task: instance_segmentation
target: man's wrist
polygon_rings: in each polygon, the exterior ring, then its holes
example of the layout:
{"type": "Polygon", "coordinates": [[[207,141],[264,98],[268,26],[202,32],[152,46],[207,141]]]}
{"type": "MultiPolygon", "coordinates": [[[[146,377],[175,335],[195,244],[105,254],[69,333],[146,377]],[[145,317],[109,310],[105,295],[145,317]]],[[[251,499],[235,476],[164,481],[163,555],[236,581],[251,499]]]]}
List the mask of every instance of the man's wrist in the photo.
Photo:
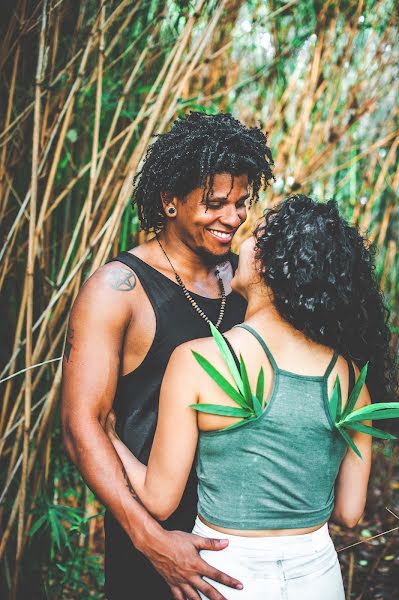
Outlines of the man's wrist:
{"type": "Polygon", "coordinates": [[[147,554],[147,550],[153,547],[155,543],[159,541],[164,535],[165,531],[159,523],[148,514],[147,514],[138,527],[135,525],[129,533],[129,536],[135,548],[144,554],[147,554]]]}

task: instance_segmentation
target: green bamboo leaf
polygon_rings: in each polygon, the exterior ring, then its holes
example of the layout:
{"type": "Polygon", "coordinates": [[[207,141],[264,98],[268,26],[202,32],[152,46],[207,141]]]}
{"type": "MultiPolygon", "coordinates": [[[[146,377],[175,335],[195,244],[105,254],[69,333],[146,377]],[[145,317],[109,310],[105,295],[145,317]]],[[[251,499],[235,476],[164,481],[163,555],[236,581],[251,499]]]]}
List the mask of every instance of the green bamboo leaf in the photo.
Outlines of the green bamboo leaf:
{"type": "Polygon", "coordinates": [[[391,434],[380,429],[375,428],[364,424],[359,422],[345,423],[345,427],[352,430],[368,434],[381,439],[397,439],[396,435],[391,434]]]}
{"type": "Polygon", "coordinates": [[[328,404],[331,417],[333,422],[335,423],[337,419],[338,407],[339,391],[340,381],[339,383],[339,378],[337,375],[334,385],[333,390],[329,399],[329,404],[328,404]]]}
{"type": "Polygon", "coordinates": [[[262,414],[263,410],[262,406],[258,398],[254,395],[252,397],[252,402],[253,408],[255,412],[256,416],[260,416],[262,414]]]}
{"type": "Polygon", "coordinates": [[[206,358],[194,351],[192,351],[195,358],[200,365],[215,382],[238,404],[243,408],[248,408],[244,398],[240,394],[210,362],[206,358]]]}
{"type": "Polygon", "coordinates": [[[343,422],[344,424],[352,421],[373,420],[378,420],[392,418],[399,418],[399,402],[389,402],[387,403],[371,404],[363,407],[351,412],[345,419],[343,422]]]}
{"type": "Polygon", "coordinates": [[[225,405],[207,404],[193,404],[189,406],[199,412],[224,416],[239,417],[245,418],[250,416],[253,414],[251,411],[225,405]]]}
{"type": "Polygon", "coordinates": [[[366,378],[368,369],[368,361],[362,369],[357,380],[349,397],[341,418],[342,420],[353,410],[360,395],[362,389],[365,383],[366,378]]]}
{"type": "Polygon", "coordinates": [[[255,416],[251,416],[253,417],[246,418],[230,426],[223,429],[223,431],[228,430],[235,429],[239,427],[243,426],[252,421],[256,420],[258,418],[255,416]]]}
{"type": "Polygon", "coordinates": [[[355,443],[352,439],[350,435],[342,428],[341,427],[337,427],[338,430],[346,442],[353,451],[363,460],[363,458],[360,451],[355,443]]]}
{"type": "Polygon", "coordinates": [[[260,403],[263,408],[265,404],[264,397],[264,374],[263,367],[261,367],[258,376],[256,388],[256,396],[260,403]]]}
{"type": "Polygon", "coordinates": [[[53,539],[59,551],[61,549],[61,545],[59,533],[58,528],[58,524],[55,517],[52,509],[50,507],[49,514],[49,519],[52,536],[53,539]]]}
{"type": "Polygon", "coordinates": [[[240,353],[240,365],[241,377],[243,385],[243,387],[244,397],[247,403],[248,407],[253,408],[252,399],[253,395],[251,389],[248,377],[246,366],[246,365],[240,353]]]}
{"type": "Polygon", "coordinates": [[[212,335],[218,347],[233,378],[235,382],[240,393],[244,396],[243,386],[240,374],[237,367],[233,356],[226,342],[221,334],[212,323],[209,323],[212,335]]]}
{"type": "Polygon", "coordinates": [[[45,528],[48,526],[47,519],[47,514],[45,514],[40,517],[32,526],[28,534],[30,536],[34,535],[44,524],[45,528]]]}

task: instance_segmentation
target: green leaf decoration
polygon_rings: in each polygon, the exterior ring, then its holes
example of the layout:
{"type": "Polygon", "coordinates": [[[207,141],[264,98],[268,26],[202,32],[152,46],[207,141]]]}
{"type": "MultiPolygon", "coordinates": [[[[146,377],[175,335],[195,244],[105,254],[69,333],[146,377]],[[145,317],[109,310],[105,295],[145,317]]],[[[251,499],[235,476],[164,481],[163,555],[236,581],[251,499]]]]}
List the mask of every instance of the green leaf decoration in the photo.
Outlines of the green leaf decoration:
{"type": "Polygon", "coordinates": [[[248,410],[240,408],[227,406],[225,405],[207,404],[193,404],[189,406],[197,411],[206,413],[220,415],[224,416],[239,417],[245,418],[251,416],[252,413],[248,410]]]}
{"type": "Polygon", "coordinates": [[[368,369],[368,363],[366,363],[362,369],[357,380],[349,397],[341,418],[343,420],[349,413],[353,411],[362,389],[365,383],[366,378],[368,369]]]}
{"type": "Polygon", "coordinates": [[[263,367],[261,367],[258,377],[257,381],[256,390],[256,394],[257,400],[258,398],[263,408],[265,403],[264,398],[264,374],[263,367]]]}
{"type": "Polygon", "coordinates": [[[399,418],[399,402],[395,402],[372,404],[353,410],[359,397],[367,376],[368,362],[362,369],[347,402],[347,403],[342,413],[342,401],[340,381],[338,375],[335,381],[333,391],[329,399],[329,411],[335,426],[348,445],[359,457],[363,459],[360,451],[350,435],[345,429],[351,430],[367,434],[382,439],[398,439],[393,435],[363,423],[366,420],[379,420],[389,418],[399,418]]]}
{"type": "Polygon", "coordinates": [[[240,366],[241,376],[243,387],[243,392],[245,400],[246,401],[248,406],[253,408],[252,399],[253,394],[252,393],[248,377],[246,366],[241,355],[240,356],[240,366]]]}
{"type": "Polygon", "coordinates": [[[353,451],[363,460],[363,458],[360,451],[355,443],[352,439],[350,435],[341,427],[337,427],[338,430],[346,442],[353,451]]]}
{"type": "Polygon", "coordinates": [[[192,350],[193,355],[199,364],[206,372],[219,386],[226,393],[238,404],[240,408],[210,404],[199,404],[189,405],[195,410],[206,413],[226,416],[241,417],[241,421],[226,428],[226,430],[232,429],[242,425],[261,416],[264,406],[264,373],[261,367],[257,380],[256,395],[252,393],[246,366],[243,357],[240,355],[240,368],[238,370],[234,357],[220,332],[210,322],[210,327],[212,335],[237,386],[237,390],[205,357],[192,350]]]}
{"type": "Polygon", "coordinates": [[[245,425],[248,423],[257,419],[257,416],[251,416],[253,417],[246,418],[234,424],[223,429],[223,431],[231,430],[233,429],[237,429],[237,428],[245,425]]]}
{"type": "Polygon", "coordinates": [[[252,397],[252,402],[253,408],[255,412],[256,416],[260,416],[262,414],[263,410],[263,408],[258,398],[254,395],[252,397]]]}
{"type": "Polygon", "coordinates": [[[238,404],[243,408],[247,408],[245,400],[240,394],[210,362],[206,358],[194,351],[192,352],[197,361],[200,365],[215,382],[238,404]]]}
{"type": "Polygon", "coordinates": [[[396,439],[398,438],[394,435],[384,431],[364,424],[360,422],[352,422],[345,425],[347,429],[349,429],[360,432],[368,434],[381,439],[396,439]]]}
{"type": "Polygon", "coordinates": [[[334,385],[332,393],[329,400],[329,406],[330,414],[334,423],[336,422],[338,416],[339,419],[340,414],[337,409],[340,403],[342,406],[342,397],[339,403],[339,397],[341,393],[339,377],[337,375],[334,385]]]}
{"type": "Polygon", "coordinates": [[[366,420],[378,420],[390,418],[399,418],[399,402],[388,402],[386,403],[381,403],[368,405],[354,411],[348,415],[345,419],[344,423],[355,421],[366,420]]]}
{"type": "Polygon", "coordinates": [[[219,349],[234,380],[240,393],[244,395],[243,385],[240,374],[230,350],[227,344],[222,335],[216,328],[212,323],[209,323],[212,335],[219,349]]]}

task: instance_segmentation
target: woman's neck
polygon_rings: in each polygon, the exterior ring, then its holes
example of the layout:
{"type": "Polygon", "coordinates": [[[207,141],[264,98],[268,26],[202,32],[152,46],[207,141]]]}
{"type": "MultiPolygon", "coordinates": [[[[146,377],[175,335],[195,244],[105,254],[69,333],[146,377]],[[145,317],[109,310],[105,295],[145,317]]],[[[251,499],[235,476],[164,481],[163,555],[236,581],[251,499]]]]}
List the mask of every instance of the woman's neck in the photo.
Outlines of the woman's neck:
{"type": "Polygon", "coordinates": [[[262,291],[254,290],[248,294],[247,303],[248,301],[245,317],[245,321],[250,321],[256,324],[257,322],[262,323],[268,322],[269,326],[271,322],[282,325],[290,326],[279,314],[272,301],[271,293],[266,289],[262,287],[262,291]]]}

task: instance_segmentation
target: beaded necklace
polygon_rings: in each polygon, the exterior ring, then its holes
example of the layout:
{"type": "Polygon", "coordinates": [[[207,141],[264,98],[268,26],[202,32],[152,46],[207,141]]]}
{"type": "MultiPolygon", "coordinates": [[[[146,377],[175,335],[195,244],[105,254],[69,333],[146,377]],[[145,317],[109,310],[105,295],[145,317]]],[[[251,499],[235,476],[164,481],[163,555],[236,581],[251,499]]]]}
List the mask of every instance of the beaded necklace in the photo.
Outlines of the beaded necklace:
{"type": "MultiPolygon", "coordinates": [[[[206,322],[210,323],[211,321],[197,303],[192,297],[190,293],[185,286],[181,278],[175,269],[164,249],[157,235],[156,234],[156,238],[160,247],[162,251],[169,263],[175,275],[176,280],[180,287],[181,287],[184,294],[187,299],[191,304],[196,311],[206,322]]],[[[226,299],[225,291],[222,279],[219,272],[217,266],[215,269],[215,273],[220,286],[221,294],[221,305],[218,319],[215,325],[216,329],[218,329],[222,321],[224,314],[225,309],[226,299]]]]}

